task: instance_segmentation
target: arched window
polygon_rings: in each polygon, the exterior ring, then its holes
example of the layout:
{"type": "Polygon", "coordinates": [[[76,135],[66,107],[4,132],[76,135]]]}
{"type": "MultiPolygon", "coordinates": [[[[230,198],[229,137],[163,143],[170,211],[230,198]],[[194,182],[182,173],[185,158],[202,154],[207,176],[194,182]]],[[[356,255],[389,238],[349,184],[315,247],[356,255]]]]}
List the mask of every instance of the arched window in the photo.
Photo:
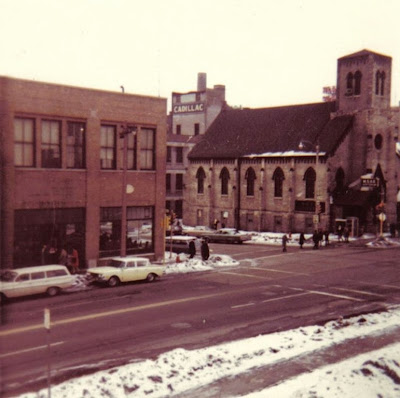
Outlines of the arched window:
{"type": "Polygon", "coordinates": [[[380,91],[381,72],[379,71],[376,72],[375,81],[375,94],[378,95],[379,95],[380,91]]]}
{"type": "Polygon", "coordinates": [[[304,175],[306,198],[314,198],[315,196],[315,191],[316,173],[314,169],[310,167],[311,168],[308,168],[304,175]]]}
{"type": "Polygon", "coordinates": [[[281,168],[279,166],[274,172],[273,176],[274,184],[274,196],[277,197],[282,197],[283,195],[283,188],[284,174],[281,168]]]}
{"type": "Polygon", "coordinates": [[[251,167],[247,169],[245,176],[245,178],[247,182],[247,196],[254,196],[254,187],[255,183],[256,175],[253,168],[252,169],[251,167]]]}
{"type": "Polygon", "coordinates": [[[357,71],[354,75],[354,95],[360,95],[361,93],[361,81],[362,75],[360,71],[357,71]]]}
{"type": "Polygon", "coordinates": [[[353,79],[354,77],[352,73],[351,72],[347,74],[346,81],[346,95],[352,95],[353,93],[353,79]]]}
{"type": "Polygon", "coordinates": [[[204,181],[206,177],[206,175],[203,168],[201,166],[197,171],[196,175],[197,183],[197,193],[199,194],[203,194],[204,192],[204,181]]]}
{"type": "Polygon", "coordinates": [[[228,184],[230,177],[229,172],[225,166],[221,171],[220,175],[221,183],[221,194],[224,195],[228,195],[228,184]]]}
{"type": "Polygon", "coordinates": [[[335,190],[338,193],[343,192],[344,188],[344,184],[345,178],[344,170],[341,168],[339,168],[336,173],[335,178],[336,185],[335,190]]]}
{"type": "Polygon", "coordinates": [[[375,80],[375,94],[383,96],[384,94],[384,86],[385,76],[385,72],[381,71],[377,71],[376,73],[375,80]]]}

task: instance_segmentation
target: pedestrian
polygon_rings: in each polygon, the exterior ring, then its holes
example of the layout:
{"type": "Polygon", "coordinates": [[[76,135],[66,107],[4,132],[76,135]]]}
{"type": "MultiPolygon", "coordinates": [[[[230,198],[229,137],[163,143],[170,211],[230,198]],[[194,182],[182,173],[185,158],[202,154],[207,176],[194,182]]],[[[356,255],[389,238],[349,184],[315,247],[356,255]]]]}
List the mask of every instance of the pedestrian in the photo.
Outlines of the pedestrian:
{"type": "Polygon", "coordinates": [[[72,246],[70,244],[67,249],[68,259],[68,267],[72,275],[73,274],[78,273],[79,269],[79,258],[77,250],[72,246]]]}
{"type": "Polygon", "coordinates": [[[328,246],[329,244],[329,231],[327,230],[324,231],[325,242],[325,246],[328,246]]]}
{"type": "Polygon", "coordinates": [[[62,265],[67,266],[68,262],[68,255],[66,250],[65,247],[62,247],[60,251],[59,260],[59,264],[62,265]]]}
{"type": "Polygon", "coordinates": [[[320,239],[319,234],[317,230],[315,230],[313,234],[313,241],[314,243],[313,250],[315,250],[319,248],[319,243],[320,239]]]}
{"type": "Polygon", "coordinates": [[[193,258],[194,257],[196,253],[196,248],[194,239],[193,241],[192,239],[189,243],[189,258],[193,258]]]}
{"type": "Polygon", "coordinates": [[[215,230],[217,230],[218,229],[219,221],[220,220],[216,219],[215,218],[214,223],[213,225],[215,230]]]}
{"type": "Polygon", "coordinates": [[[202,242],[201,249],[202,260],[204,261],[208,260],[209,256],[209,247],[206,239],[205,238],[202,242]]]}
{"type": "Polygon", "coordinates": [[[339,243],[340,242],[342,241],[342,236],[343,232],[342,227],[340,224],[337,228],[337,234],[339,243]]]}
{"type": "Polygon", "coordinates": [[[348,243],[349,241],[349,231],[348,227],[345,227],[343,231],[343,235],[344,237],[345,243],[348,243]]]}
{"type": "Polygon", "coordinates": [[[281,251],[286,252],[287,252],[287,244],[288,238],[286,234],[285,233],[282,237],[282,244],[283,250],[281,251]]]}
{"type": "Polygon", "coordinates": [[[305,237],[303,232],[300,233],[299,242],[300,248],[303,249],[303,246],[305,241],[305,237]]]}

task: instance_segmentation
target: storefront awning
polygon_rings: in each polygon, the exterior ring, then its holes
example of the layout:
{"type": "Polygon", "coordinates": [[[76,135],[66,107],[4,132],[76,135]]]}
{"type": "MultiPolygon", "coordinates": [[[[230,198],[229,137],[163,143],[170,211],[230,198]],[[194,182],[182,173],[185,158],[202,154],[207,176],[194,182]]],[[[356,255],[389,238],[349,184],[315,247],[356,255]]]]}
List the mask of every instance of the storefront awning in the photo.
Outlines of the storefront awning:
{"type": "Polygon", "coordinates": [[[339,206],[359,206],[363,207],[367,205],[371,204],[369,200],[371,196],[372,192],[368,191],[350,190],[344,194],[340,194],[335,197],[333,204],[339,206]]]}

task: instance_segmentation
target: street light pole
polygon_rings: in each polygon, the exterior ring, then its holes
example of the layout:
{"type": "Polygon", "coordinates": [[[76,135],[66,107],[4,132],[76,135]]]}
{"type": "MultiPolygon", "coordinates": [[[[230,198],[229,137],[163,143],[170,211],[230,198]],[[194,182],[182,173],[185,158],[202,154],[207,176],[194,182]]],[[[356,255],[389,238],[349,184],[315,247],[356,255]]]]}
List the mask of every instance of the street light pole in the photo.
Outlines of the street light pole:
{"type": "Polygon", "coordinates": [[[121,257],[126,257],[126,246],[127,224],[127,167],[128,161],[127,157],[128,153],[128,134],[135,133],[137,129],[132,127],[127,126],[123,126],[122,130],[119,135],[123,140],[123,160],[122,183],[122,197],[121,204],[122,208],[121,221],[121,237],[120,241],[121,243],[120,252],[121,257]]]}

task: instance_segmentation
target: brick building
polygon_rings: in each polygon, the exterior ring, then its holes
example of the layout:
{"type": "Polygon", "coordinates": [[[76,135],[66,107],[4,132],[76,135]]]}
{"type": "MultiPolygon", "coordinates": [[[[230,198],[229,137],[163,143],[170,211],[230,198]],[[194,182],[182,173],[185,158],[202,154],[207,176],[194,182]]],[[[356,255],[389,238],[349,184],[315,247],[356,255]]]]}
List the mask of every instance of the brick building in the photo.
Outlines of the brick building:
{"type": "Polygon", "coordinates": [[[337,101],[331,102],[258,109],[228,109],[221,112],[202,139],[189,154],[188,180],[190,184],[185,191],[185,204],[184,223],[190,225],[212,225],[215,218],[227,226],[250,230],[296,232],[312,232],[315,228],[334,230],[338,223],[347,223],[355,235],[363,230],[376,232],[379,227],[376,215],[383,210],[386,218],[385,227],[399,225],[400,219],[399,202],[400,176],[399,137],[400,111],[398,107],[390,108],[391,74],[391,58],[366,50],[338,59],[337,82],[337,101]]]}
{"type": "Polygon", "coordinates": [[[198,73],[197,90],[184,93],[172,92],[172,111],[169,117],[169,129],[167,139],[167,164],[166,187],[166,208],[174,211],[180,219],[183,214],[183,190],[186,182],[184,177],[187,169],[188,163],[187,156],[190,151],[199,140],[220,112],[226,106],[225,97],[225,86],[221,85],[216,85],[212,88],[207,88],[207,77],[205,73],[198,73]]]}
{"type": "Polygon", "coordinates": [[[163,252],[163,232],[160,223],[164,215],[165,195],[166,123],[166,99],[42,83],[4,77],[0,77],[1,227],[1,264],[2,268],[53,262],[58,262],[56,250],[74,247],[78,250],[81,267],[93,266],[99,258],[120,254],[122,215],[126,213],[126,249],[128,254],[138,253],[151,257],[161,257],[163,252]],[[124,166],[123,137],[126,137],[126,172],[124,166]],[[124,177],[127,185],[126,194],[122,188],[124,177]]]}

